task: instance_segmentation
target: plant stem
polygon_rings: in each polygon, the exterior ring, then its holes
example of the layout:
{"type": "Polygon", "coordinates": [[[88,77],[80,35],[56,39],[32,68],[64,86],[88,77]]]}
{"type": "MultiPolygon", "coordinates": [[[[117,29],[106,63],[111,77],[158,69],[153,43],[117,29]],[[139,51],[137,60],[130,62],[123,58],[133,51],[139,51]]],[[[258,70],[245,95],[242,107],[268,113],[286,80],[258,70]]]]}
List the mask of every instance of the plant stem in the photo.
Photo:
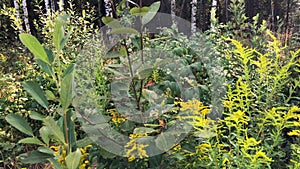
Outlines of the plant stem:
{"type": "Polygon", "coordinates": [[[126,49],[127,58],[129,66],[130,73],[131,79],[132,77],[131,81],[132,80],[131,84],[133,91],[134,97],[136,102],[137,110],[140,110],[139,99],[137,95],[137,92],[135,86],[135,82],[133,80],[133,76],[134,76],[132,68],[132,65],[129,53],[128,47],[126,43],[126,39],[123,39],[125,49],[126,49]]]}

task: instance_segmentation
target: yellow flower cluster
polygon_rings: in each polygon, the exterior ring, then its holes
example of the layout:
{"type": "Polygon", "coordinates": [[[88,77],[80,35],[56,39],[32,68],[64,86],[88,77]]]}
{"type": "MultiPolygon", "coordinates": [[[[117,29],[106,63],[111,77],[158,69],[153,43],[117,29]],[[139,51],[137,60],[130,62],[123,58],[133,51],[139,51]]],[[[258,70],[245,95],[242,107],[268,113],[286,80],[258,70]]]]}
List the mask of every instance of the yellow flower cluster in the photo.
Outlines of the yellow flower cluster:
{"type": "Polygon", "coordinates": [[[50,146],[50,147],[54,152],[55,159],[59,162],[57,163],[59,163],[63,166],[65,165],[66,155],[67,157],[67,152],[64,146],[50,146]]]}
{"type": "Polygon", "coordinates": [[[144,159],[142,158],[147,158],[148,156],[146,152],[147,151],[143,149],[149,146],[148,145],[137,143],[137,140],[143,136],[147,136],[147,134],[143,134],[137,133],[135,134],[130,134],[130,137],[129,135],[130,140],[125,146],[126,149],[127,147],[127,151],[125,155],[128,159],[129,162],[131,162],[135,160],[137,158],[144,159]]]}
{"type": "Polygon", "coordinates": [[[110,109],[109,111],[112,117],[112,119],[113,123],[117,126],[122,123],[126,121],[126,118],[121,116],[118,112],[117,113],[115,109],[110,109]]]}
{"type": "Polygon", "coordinates": [[[87,167],[89,164],[90,163],[88,159],[87,159],[89,154],[88,151],[88,149],[92,147],[92,145],[88,145],[83,148],[80,148],[81,154],[82,154],[80,160],[81,166],[80,164],[79,169],[91,169],[91,167],[87,167]]]}

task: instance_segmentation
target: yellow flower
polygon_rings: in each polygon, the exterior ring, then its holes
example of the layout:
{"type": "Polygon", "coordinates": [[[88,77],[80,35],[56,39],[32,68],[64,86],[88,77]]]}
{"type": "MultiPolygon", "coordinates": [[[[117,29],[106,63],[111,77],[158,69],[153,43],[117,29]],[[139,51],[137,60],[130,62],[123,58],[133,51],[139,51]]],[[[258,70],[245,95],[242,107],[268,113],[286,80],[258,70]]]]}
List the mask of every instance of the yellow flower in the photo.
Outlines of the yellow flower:
{"type": "Polygon", "coordinates": [[[123,122],[127,121],[126,120],[126,118],[121,116],[118,112],[115,111],[115,109],[110,109],[109,111],[112,117],[112,119],[113,123],[117,126],[123,122]]]}
{"type": "Polygon", "coordinates": [[[231,108],[233,105],[232,101],[224,101],[224,103],[223,103],[226,108],[231,108]]]}
{"type": "Polygon", "coordinates": [[[300,136],[300,130],[293,130],[287,134],[290,136],[300,136]]]}
{"type": "Polygon", "coordinates": [[[253,161],[257,161],[258,159],[262,158],[261,162],[266,161],[270,162],[274,161],[270,158],[266,156],[268,155],[265,154],[265,152],[259,151],[260,152],[256,152],[255,157],[254,155],[253,161]]]}
{"type": "Polygon", "coordinates": [[[146,152],[147,151],[143,149],[149,146],[148,145],[142,144],[140,144],[136,142],[138,138],[143,137],[141,136],[146,136],[147,134],[136,133],[134,134],[130,134],[129,139],[130,137],[130,141],[123,147],[127,148],[126,154],[125,155],[128,159],[129,162],[131,162],[138,158],[142,159],[143,158],[147,158],[148,156],[146,152]]]}

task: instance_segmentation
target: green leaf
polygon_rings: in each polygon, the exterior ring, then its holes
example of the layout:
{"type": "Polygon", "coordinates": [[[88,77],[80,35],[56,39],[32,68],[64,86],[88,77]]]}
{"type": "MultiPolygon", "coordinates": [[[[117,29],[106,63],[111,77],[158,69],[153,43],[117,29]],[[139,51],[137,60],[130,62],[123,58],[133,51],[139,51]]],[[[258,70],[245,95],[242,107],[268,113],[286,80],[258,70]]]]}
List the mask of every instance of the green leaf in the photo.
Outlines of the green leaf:
{"type": "Polygon", "coordinates": [[[36,59],[36,61],[40,67],[42,71],[43,71],[49,75],[52,76],[53,75],[53,71],[51,66],[47,63],[39,59],[36,59]]]}
{"type": "Polygon", "coordinates": [[[44,126],[40,128],[39,132],[44,143],[48,145],[49,145],[50,139],[51,131],[48,127],[44,126]]]}
{"type": "Polygon", "coordinates": [[[32,119],[41,121],[45,120],[43,119],[46,117],[41,114],[37,112],[33,111],[31,113],[30,111],[29,117],[32,119]]]}
{"type": "Polygon", "coordinates": [[[44,145],[39,139],[34,137],[29,137],[31,138],[24,138],[18,141],[18,143],[31,144],[44,145]]]}
{"type": "Polygon", "coordinates": [[[25,119],[20,116],[16,114],[10,114],[5,117],[5,118],[7,122],[17,129],[23,133],[28,135],[30,136],[34,136],[33,133],[32,129],[29,125],[29,124],[25,119]]]}
{"type": "Polygon", "coordinates": [[[60,163],[58,163],[58,161],[52,158],[49,158],[48,160],[52,165],[53,167],[54,165],[55,169],[62,169],[62,167],[60,163]]]}
{"type": "Polygon", "coordinates": [[[64,110],[66,110],[70,105],[72,101],[73,97],[73,88],[74,72],[73,74],[74,69],[74,65],[72,63],[66,70],[64,73],[64,74],[61,86],[60,98],[61,104],[64,110]]]}
{"type": "Polygon", "coordinates": [[[66,164],[68,168],[69,169],[77,169],[78,165],[79,166],[81,156],[81,152],[78,148],[76,151],[71,153],[67,155],[66,160],[66,164]]]}
{"type": "Polygon", "coordinates": [[[141,8],[137,7],[133,7],[132,9],[131,7],[130,14],[132,14],[138,16],[143,16],[151,9],[148,7],[143,7],[141,8]]]}
{"type": "Polygon", "coordinates": [[[56,100],[56,98],[52,91],[48,90],[46,90],[45,93],[48,100],[56,100]]]}
{"type": "Polygon", "coordinates": [[[54,47],[55,47],[57,51],[59,51],[64,47],[65,43],[64,41],[63,43],[65,36],[64,37],[65,31],[64,31],[66,23],[66,22],[69,17],[67,14],[66,14],[59,16],[56,21],[55,24],[53,35],[53,39],[54,47]]]}
{"type": "Polygon", "coordinates": [[[147,134],[152,133],[157,131],[152,128],[142,127],[137,127],[139,128],[135,128],[133,132],[134,133],[149,133],[147,134]]]}
{"type": "Polygon", "coordinates": [[[67,141],[69,141],[68,144],[69,148],[71,148],[75,147],[76,143],[76,137],[75,128],[75,124],[71,117],[72,117],[73,113],[72,110],[68,110],[66,116],[67,121],[68,133],[67,132],[69,140],[67,141]]]}
{"type": "Polygon", "coordinates": [[[53,155],[54,153],[54,152],[51,148],[42,146],[38,148],[38,150],[39,152],[48,154],[53,155]]]}
{"type": "Polygon", "coordinates": [[[61,142],[62,143],[66,142],[65,141],[65,138],[63,133],[61,129],[54,120],[54,119],[50,117],[46,117],[44,120],[45,126],[48,128],[50,135],[54,136],[54,137],[56,140],[61,142]]]}
{"type": "Polygon", "coordinates": [[[146,15],[144,16],[143,16],[142,20],[142,24],[144,25],[150,22],[154,17],[157,13],[160,7],[160,1],[153,3],[150,7],[150,9],[146,15]]]}
{"type": "Polygon", "coordinates": [[[49,62],[52,63],[54,61],[54,57],[55,57],[53,53],[50,49],[44,47],[44,49],[46,52],[49,62]]]}
{"type": "Polygon", "coordinates": [[[167,133],[161,133],[157,138],[155,141],[157,147],[161,150],[166,151],[173,147],[175,143],[176,139],[173,134],[167,133]]]}
{"type": "Polygon", "coordinates": [[[33,98],[42,106],[47,109],[48,105],[48,102],[46,98],[44,93],[40,87],[37,83],[30,81],[28,81],[24,83],[23,86],[26,91],[30,93],[33,98]]]}
{"type": "Polygon", "coordinates": [[[30,52],[34,54],[34,56],[43,61],[49,64],[49,62],[48,57],[44,48],[37,39],[33,36],[29,34],[25,34],[23,33],[19,35],[19,37],[21,41],[30,51],[30,52]]]}
{"type": "Polygon", "coordinates": [[[80,140],[77,140],[76,144],[78,148],[79,147],[84,147],[88,145],[93,143],[93,141],[88,137],[86,137],[80,140]]]}
{"type": "Polygon", "coordinates": [[[114,19],[115,18],[104,16],[106,17],[102,17],[102,22],[106,25],[113,29],[115,29],[123,27],[118,20],[114,19]]]}
{"type": "Polygon", "coordinates": [[[75,65],[74,64],[70,64],[64,72],[63,74],[63,78],[68,75],[72,73],[74,71],[75,67],[75,65]]]}
{"type": "Polygon", "coordinates": [[[49,158],[53,158],[55,156],[46,153],[42,153],[36,150],[33,151],[28,154],[24,154],[20,155],[20,159],[22,163],[27,164],[35,164],[47,161],[49,158]]]}
{"type": "Polygon", "coordinates": [[[123,28],[114,28],[108,33],[111,34],[138,34],[140,33],[136,30],[135,29],[126,27],[121,27],[123,28]]]}

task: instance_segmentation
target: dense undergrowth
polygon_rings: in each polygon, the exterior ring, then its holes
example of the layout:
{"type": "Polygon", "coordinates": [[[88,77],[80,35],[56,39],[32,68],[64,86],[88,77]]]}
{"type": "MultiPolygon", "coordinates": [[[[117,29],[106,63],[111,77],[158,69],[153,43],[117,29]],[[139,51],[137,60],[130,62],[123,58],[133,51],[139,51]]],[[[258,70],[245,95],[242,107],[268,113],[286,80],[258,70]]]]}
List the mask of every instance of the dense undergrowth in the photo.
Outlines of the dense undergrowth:
{"type": "Polygon", "coordinates": [[[17,40],[13,45],[2,45],[0,52],[0,87],[0,167],[9,168],[35,167],[74,168],[250,168],[300,168],[300,114],[299,93],[300,51],[298,42],[291,39],[281,41],[278,32],[271,32],[266,22],[259,23],[259,15],[249,19],[243,14],[244,2],[232,0],[230,8],[234,19],[225,25],[215,22],[214,29],[189,37],[179,32],[176,26],[165,28],[153,38],[146,32],[141,32],[127,26],[134,20],[141,20],[141,27],[152,19],[160,4],[155,3],[148,7],[131,9],[129,14],[120,9],[119,14],[124,16],[120,21],[106,16],[102,21],[111,28],[111,34],[122,35],[124,40],[116,43],[108,52],[98,29],[94,28],[90,21],[94,19],[93,10],[88,8],[89,14],[84,11],[77,15],[72,8],[64,13],[53,13],[49,16],[42,16],[35,24],[41,30],[38,34],[39,40],[32,35],[20,32],[19,38],[23,45],[17,40]],[[104,149],[105,139],[100,143],[96,142],[97,138],[90,138],[87,133],[93,133],[99,137],[108,130],[97,131],[97,127],[104,128],[101,123],[97,123],[94,118],[108,121],[104,125],[128,137],[123,140],[108,134],[111,138],[124,143],[119,150],[122,157],[104,149]],[[167,53],[161,61],[157,58],[162,50],[167,53]],[[97,109],[86,115],[87,107],[97,109]],[[153,149],[163,152],[153,156],[153,149]],[[141,123],[139,117],[150,116],[141,123]],[[177,138],[182,138],[180,142],[176,142],[177,138]]]}

